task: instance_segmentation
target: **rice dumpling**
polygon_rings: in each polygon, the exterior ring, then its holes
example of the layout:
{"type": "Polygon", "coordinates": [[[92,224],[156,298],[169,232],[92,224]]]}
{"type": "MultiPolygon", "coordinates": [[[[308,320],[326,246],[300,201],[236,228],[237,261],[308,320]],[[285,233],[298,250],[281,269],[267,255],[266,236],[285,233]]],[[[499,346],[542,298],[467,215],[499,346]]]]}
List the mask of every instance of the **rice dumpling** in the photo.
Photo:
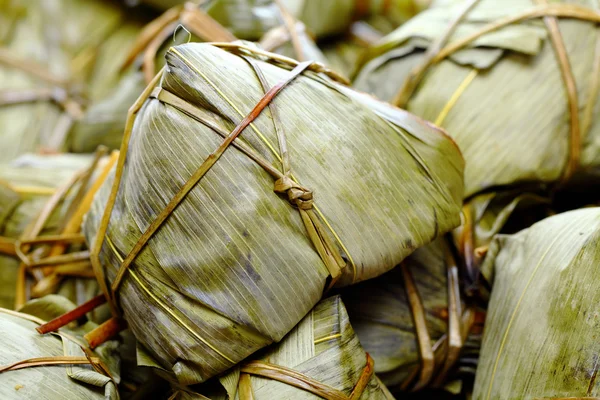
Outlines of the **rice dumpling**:
{"type": "MultiPolygon", "coordinates": [[[[218,379],[220,384],[213,383],[213,389],[205,389],[206,383],[199,392],[213,400],[226,399],[254,400],[282,398],[289,399],[304,399],[317,397],[327,399],[393,399],[373,372],[373,360],[362,348],[358,339],[351,326],[347,313],[339,296],[334,296],[322,300],[315,307],[280,343],[265,349],[218,379]]],[[[198,394],[181,390],[178,395],[177,399],[190,399],[197,398],[198,394]]]]}
{"type": "Polygon", "coordinates": [[[465,195],[469,196],[486,189],[532,182],[549,184],[566,182],[578,175],[589,175],[597,184],[600,170],[600,126],[597,122],[599,114],[600,64],[600,9],[597,3],[588,1],[545,1],[517,0],[503,1],[501,8],[495,0],[445,1],[443,6],[433,7],[423,12],[384,38],[371,52],[355,83],[357,88],[374,94],[445,128],[455,138],[465,157],[465,195]]]}
{"type": "Polygon", "coordinates": [[[600,396],[600,383],[596,379],[600,346],[597,336],[599,329],[600,293],[598,289],[597,268],[600,255],[600,208],[595,207],[571,211],[550,217],[512,236],[500,235],[493,241],[482,268],[493,285],[485,327],[480,359],[475,382],[474,399],[593,398],[600,396]]]}
{"type": "Polygon", "coordinates": [[[189,44],[172,47],[167,53],[167,67],[148,87],[131,111],[113,183],[104,183],[83,225],[92,250],[92,263],[114,309],[121,311],[135,335],[164,368],[173,372],[181,384],[196,384],[224,371],[260,348],[280,340],[314,307],[327,287],[347,285],[383,274],[420,246],[458,225],[462,188],[462,159],[456,145],[440,130],[411,115],[333,81],[319,63],[299,62],[239,44],[189,44]]]}
{"type": "MultiPolygon", "coordinates": [[[[96,355],[80,345],[84,341],[76,334],[80,331],[67,331],[49,335],[39,335],[34,328],[45,322],[36,315],[50,315],[64,312],[66,308],[75,306],[60,296],[49,296],[52,298],[35,301],[23,308],[23,313],[0,308],[0,398],[5,399],[54,399],[58,398],[71,400],[92,399],[114,400],[119,399],[112,373],[118,362],[115,358],[115,350],[114,343],[106,343],[103,348],[98,349],[102,353],[96,355]]],[[[91,329],[94,323],[87,323],[91,325],[81,329],[91,329]]]]}
{"type": "Polygon", "coordinates": [[[475,310],[465,306],[459,290],[457,266],[443,237],[432,243],[417,250],[400,265],[384,275],[349,288],[343,292],[343,298],[348,310],[351,322],[362,344],[375,361],[375,371],[385,385],[392,389],[420,389],[427,385],[440,385],[454,364],[474,322],[475,310]]]}

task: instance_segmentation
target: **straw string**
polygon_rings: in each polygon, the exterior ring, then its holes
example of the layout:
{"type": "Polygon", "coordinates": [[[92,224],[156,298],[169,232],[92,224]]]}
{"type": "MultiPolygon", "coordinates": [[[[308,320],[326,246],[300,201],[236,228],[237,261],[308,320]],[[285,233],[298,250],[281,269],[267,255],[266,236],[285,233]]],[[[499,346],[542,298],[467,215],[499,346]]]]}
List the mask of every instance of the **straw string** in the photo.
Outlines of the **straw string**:
{"type": "Polygon", "coordinates": [[[129,109],[118,159],[116,163],[115,172],[112,188],[109,194],[96,235],[96,238],[90,251],[93,270],[99,284],[101,290],[104,294],[111,310],[111,314],[115,317],[119,317],[120,313],[108,285],[100,259],[100,254],[105,239],[107,235],[108,226],[119,188],[123,172],[125,161],[135,117],[159,80],[164,70],[164,67],[148,85],[129,109]]]}
{"type": "MultiPolygon", "coordinates": [[[[0,374],[11,371],[27,368],[43,366],[62,365],[82,365],[89,364],[97,372],[108,377],[114,382],[114,380],[109,370],[102,360],[91,350],[85,347],[79,346],[85,356],[73,356],[67,355],[30,358],[22,360],[6,365],[0,366],[0,374]]],[[[29,321],[41,326],[35,329],[41,333],[40,328],[51,323],[47,323],[43,320],[32,315],[22,313],[8,309],[0,308],[0,313],[6,314],[11,316],[29,321]]],[[[78,343],[76,339],[67,333],[52,333],[62,340],[68,340],[74,343],[78,343]]],[[[102,300],[100,296],[90,301],[95,302],[102,300]]],[[[77,312],[77,308],[71,311],[72,312],[77,312]]],[[[63,346],[64,352],[66,350],[63,346]]]]}
{"type": "MultiPolygon", "coordinates": [[[[319,217],[323,219],[322,214],[318,215],[313,212],[314,204],[312,191],[298,184],[292,174],[291,165],[284,128],[278,115],[278,109],[274,103],[270,103],[269,107],[278,141],[280,153],[278,158],[281,160],[283,176],[275,181],[274,191],[278,193],[286,193],[291,204],[298,209],[310,239],[328,270],[331,277],[330,288],[334,285],[341,275],[341,271],[345,268],[346,264],[341,255],[339,250],[334,244],[327,233],[319,217]]],[[[257,63],[250,58],[243,57],[253,69],[261,84],[263,91],[267,90],[268,84],[265,77],[257,63]]],[[[356,271],[353,267],[354,279],[356,278],[356,271]]]]}
{"type": "Polygon", "coordinates": [[[417,390],[426,386],[432,379],[435,367],[435,362],[433,348],[430,336],[428,332],[425,317],[425,310],[412,275],[407,265],[403,262],[400,266],[403,276],[407,297],[413,318],[417,339],[421,361],[421,365],[419,378],[413,389],[417,390]]]}
{"type": "Polygon", "coordinates": [[[68,81],[51,73],[42,65],[32,60],[26,60],[17,58],[8,48],[0,47],[0,63],[9,67],[14,68],[27,73],[49,84],[60,87],[64,87],[68,86],[68,81]]]}
{"type": "Polygon", "coordinates": [[[84,242],[84,238],[79,232],[81,219],[89,207],[96,188],[102,183],[102,176],[88,191],[87,184],[100,159],[105,155],[106,149],[102,148],[97,151],[96,156],[90,166],[74,175],[68,182],[53,192],[35,219],[30,222],[18,239],[14,240],[0,237],[0,252],[18,257],[20,261],[15,300],[15,307],[20,307],[27,299],[26,289],[28,272],[33,276],[36,282],[32,289],[32,294],[37,297],[52,291],[61,282],[63,277],[67,276],[93,278],[89,256],[89,252],[85,250],[72,252],[65,254],[71,244],[84,242]],[[51,235],[40,235],[57,207],[73,189],[77,185],[81,186],[67,211],[59,222],[58,233],[51,235]]]}
{"type": "Polygon", "coordinates": [[[393,104],[401,108],[406,108],[406,105],[417,87],[425,75],[428,69],[434,62],[434,60],[460,23],[473,7],[477,4],[479,0],[468,0],[459,11],[454,19],[450,23],[442,35],[430,44],[421,63],[411,71],[392,101],[393,104]]]}
{"type": "MultiPolygon", "coordinates": [[[[231,143],[275,178],[274,191],[278,193],[286,194],[290,203],[298,209],[310,239],[324,262],[332,278],[330,286],[337,280],[346,264],[337,247],[328,235],[327,230],[330,226],[315,208],[312,191],[297,183],[294,179],[291,170],[286,141],[280,121],[277,117],[277,111],[273,103],[269,103],[269,106],[277,135],[280,149],[280,153],[275,153],[283,165],[283,173],[259,155],[245,143],[237,140],[231,143]]],[[[175,95],[161,88],[156,88],[151,96],[178,109],[209,127],[221,136],[225,138],[224,132],[209,121],[204,121],[198,114],[196,107],[175,95]]],[[[262,85],[266,88],[266,81],[260,69],[251,59],[244,57],[254,69],[262,85]]]]}
{"type": "Polygon", "coordinates": [[[360,398],[373,375],[374,367],[374,361],[367,352],[366,357],[366,364],[350,395],[314,379],[306,375],[289,368],[261,361],[252,361],[242,366],[239,384],[240,392],[240,400],[250,400],[252,395],[251,382],[248,375],[254,375],[263,378],[271,379],[306,391],[327,400],[355,400],[360,398]]]}
{"type": "MultiPolygon", "coordinates": [[[[164,103],[171,105],[192,118],[213,130],[223,138],[227,137],[228,133],[212,122],[201,118],[198,108],[185,100],[162,88],[155,88],[150,97],[155,98],[164,103]]],[[[255,162],[260,166],[276,180],[283,179],[284,174],[261,156],[257,154],[255,150],[240,137],[232,143],[233,146],[255,162]]],[[[351,255],[338,235],[316,204],[312,202],[312,209],[308,214],[317,214],[308,218],[314,219],[318,218],[325,226],[320,231],[326,231],[332,234],[334,239],[346,256],[353,272],[353,281],[355,281],[357,276],[357,271],[356,266],[351,255]]],[[[258,135],[273,153],[278,160],[284,165],[288,164],[287,150],[281,150],[281,155],[274,150],[274,146],[262,135],[258,135]]],[[[335,245],[329,244],[332,254],[336,257],[341,267],[343,260],[341,257],[337,258],[339,251],[335,251],[335,245]]],[[[280,131],[278,118],[274,117],[273,120],[276,130],[280,131]]],[[[289,179],[294,180],[294,175],[290,172],[289,179]]],[[[336,267],[332,264],[332,271],[336,272],[336,267]]],[[[323,238],[328,239],[328,235],[324,235],[323,238]]]]}
{"type": "Polygon", "coordinates": [[[275,3],[278,8],[284,24],[284,26],[287,31],[292,44],[294,50],[295,58],[299,61],[305,61],[304,52],[303,52],[300,40],[298,33],[298,27],[297,22],[284,5],[281,0],[275,0],[275,3]]]}
{"type": "MultiPolygon", "coordinates": [[[[42,275],[37,274],[37,282],[32,290],[35,295],[43,295],[59,284],[64,276],[93,277],[90,261],[90,252],[86,250],[77,251],[66,254],[71,244],[78,243],[84,243],[85,237],[79,232],[83,216],[90,208],[93,197],[108,175],[116,160],[117,154],[113,154],[102,167],[98,177],[89,188],[87,187],[93,173],[98,168],[98,163],[106,153],[106,149],[102,148],[97,151],[95,159],[88,168],[77,175],[77,179],[73,179],[65,187],[50,198],[33,224],[30,230],[15,242],[15,252],[26,269],[33,273],[33,268],[42,268],[42,275]],[[77,182],[81,187],[59,226],[59,234],[39,236],[50,216],[64,196],[71,191],[77,182]]],[[[19,285],[25,283],[19,280],[19,285]]]]}
{"type": "Polygon", "coordinates": [[[593,116],[594,110],[600,90],[600,30],[596,34],[596,42],[593,67],[590,76],[590,84],[588,85],[589,91],[587,100],[583,115],[581,126],[581,141],[584,142],[594,119],[593,116]]]}
{"type": "Polygon", "coordinates": [[[50,88],[4,90],[0,92],[0,106],[42,101],[51,101],[62,109],[59,119],[50,133],[48,141],[49,150],[54,151],[64,144],[66,136],[74,121],[81,119],[84,114],[85,102],[78,88],[71,84],[70,79],[64,79],[53,74],[44,66],[32,60],[19,59],[8,49],[0,46],[0,64],[22,71],[50,85],[50,88]]]}
{"type": "Polygon", "coordinates": [[[106,299],[104,295],[100,295],[93,298],[74,309],[36,328],[37,332],[41,334],[44,334],[55,331],[69,323],[81,318],[102,304],[106,303],[106,299]]]}
{"type": "MultiPolygon", "coordinates": [[[[277,54],[268,52],[255,47],[250,47],[240,43],[214,42],[211,45],[231,52],[240,55],[248,55],[255,58],[261,58],[276,65],[287,67],[294,67],[300,64],[300,62],[294,59],[277,54]]],[[[314,61],[313,60],[307,69],[316,73],[321,73],[333,80],[344,85],[349,85],[350,83],[348,79],[321,63],[314,61]]]]}

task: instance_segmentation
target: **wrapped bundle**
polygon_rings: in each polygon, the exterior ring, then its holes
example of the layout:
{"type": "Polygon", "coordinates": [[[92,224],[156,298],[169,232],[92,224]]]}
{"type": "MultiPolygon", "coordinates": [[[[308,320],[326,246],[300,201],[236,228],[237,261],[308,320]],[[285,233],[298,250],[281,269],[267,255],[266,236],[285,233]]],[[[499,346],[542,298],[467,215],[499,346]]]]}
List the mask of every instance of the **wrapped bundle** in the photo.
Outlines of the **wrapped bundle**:
{"type": "Polygon", "coordinates": [[[417,250],[401,265],[380,277],[349,288],[342,293],[353,326],[362,344],[375,361],[375,371],[385,385],[399,390],[420,389],[427,385],[441,385],[454,364],[474,322],[475,313],[473,308],[465,306],[461,301],[457,266],[443,239],[438,239],[431,244],[417,250]]]}
{"type": "Polygon", "coordinates": [[[42,2],[31,0],[10,0],[0,3],[0,13],[9,23],[3,24],[0,39],[0,118],[3,128],[1,162],[6,162],[23,153],[43,149],[57,151],[68,147],[69,133],[75,121],[83,118],[87,106],[106,95],[117,82],[119,66],[142,24],[134,19],[126,19],[125,9],[114,3],[96,0],[61,0],[57,2],[42,2]]]}
{"type": "Polygon", "coordinates": [[[113,374],[118,368],[118,357],[115,352],[115,342],[107,343],[97,350],[97,355],[82,345],[83,340],[78,334],[95,326],[91,322],[75,331],[64,331],[54,334],[41,336],[34,329],[44,322],[39,316],[51,317],[75,306],[60,296],[51,296],[43,299],[34,301],[24,307],[23,313],[0,308],[0,397],[4,399],[42,399],[57,398],[74,400],[87,399],[98,399],[115,400],[119,398],[116,388],[118,376],[113,374]]]}
{"type": "Polygon", "coordinates": [[[427,5],[427,1],[411,0],[396,0],[388,1],[370,0],[365,2],[349,0],[340,0],[323,2],[318,0],[281,0],[295,17],[306,24],[309,31],[314,33],[318,38],[345,33],[354,21],[370,16],[383,16],[397,26],[416,14],[427,5]]]}
{"type": "Polygon", "coordinates": [[[453,142],[438,129],[408,114],[330,80],[319,64],[302,63],[238,44],[185,44],[167,51],[167,68],[153,81],[131,111],[112,188],[107,183],[99,192],[84,224],[96,271],[115,310],[120,310],[137,338],[162,367],[172,372],[183,385],[201,382],[230,367],[262,347],[280,340],[314,307],[327,287],[346,285],[383,274],[416,249],[458,224],[462,189],[462,159],[453,142]]]}
{"type": "Polygon", "coordinates": [[[466,159],[465,182],[465,195],[470,196],[484,189],[530,182],[547,183],[564,182],[577,175],[598,175],[600,136],[597,99],[600,86],[600,32],[596,24],[600,19],[598,8],[586,8],[593,3],[585,1],[560,1],[547,5],[546,1],[512,0],[500,8],[495,0],[446,1],[443,6],[428,9],[386,37],[372,51],[355,84],[360,90],[369,91],[447,129],[456,140],[466,159]]]}
{"type": "Polygon", "coordinates": [[[81,247],[82,238],[77,239],[82,216],[85,211],[102,179],[102,169],[108,170],[111,166],[99,151],[98,156],[52,155],[28,155],[22,156],[8,165],[0,167],[0,243],[1,305],[6,308],[19,307],[31,296],[37,297],[52,292],[60,293],[76,303],[81,303],[98,294],[99,289],[89,262],[84,260],[90,256],[81,247]],[[65,281],[64,277],[78,277],[65,281]]]}
{"type": "Polygon", "coordinates": [[[600,342],[598,342],[600,293],[596,277],[600,246],[600,208],[587,208],[557,215],[546,219],[512,236],[498,236],[492,243],[484,264],[484,271],[494,283],[486,321],[480,359],[475,382],[474,399],[574,398],[595,398],[600,396],[600,383],[596,380],[600,342]]]}
{"type": "MultiPolygon", "coordinates": [[[[373,372],[373,360],[363,349],[350,324],[346,310],[339,296],[333,296],[323,300],[278,344],[266,349],[219,379],[219,385],[213,384],[213,388],[199,391],[212,400],[226,399],[255,400],[280,398],[291,399],[303,399],[317,397],[327,399],[394,399],[373,372]]],[[[181,390],[176,398],[181,399],[190,399],[199,398],[198,394],[181,390]]]]}

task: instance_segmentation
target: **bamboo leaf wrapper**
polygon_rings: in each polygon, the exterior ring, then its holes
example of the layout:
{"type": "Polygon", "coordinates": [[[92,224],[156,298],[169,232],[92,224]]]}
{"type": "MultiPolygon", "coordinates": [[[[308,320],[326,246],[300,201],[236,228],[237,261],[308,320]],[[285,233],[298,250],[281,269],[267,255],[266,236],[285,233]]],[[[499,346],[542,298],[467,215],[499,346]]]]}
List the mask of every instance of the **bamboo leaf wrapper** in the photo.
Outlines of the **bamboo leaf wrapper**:
{"type": "MultiPolygon", "coordinates": [[[[166,70],[135,118],[129,140],[127,135],[116,176],[121,179],[119,186],[106,182],[85,221],[84,231],[99,257],[106,280],[136,337],[165,370],[173,372],[181,384],[199,383],[226,369],[266,345],[280,340],[320,299],[329,282],[346,285],[383,274],[417,248],[458,224],[462,189],[462,160],[458,149],[445,134],[420,119],[338,84],[322,74],[306,70],[290,82],[289,64],[296,61],[266,54],[279,62],[266,62],[261,52],[241,45],[221,44],[230,52],[209,44],[187,44],[172,48],[167,54],[166,70]],[[240,131],[240,122],[259,102],[265,109],[222,154],[223,138],[240,131]],[[266,105],[265,92],[274,93],[273,84],[287,81],[287,85],[266,105]],[[104,217],[108,227],[104,233],[101,219],[110,190],[116,195],[104,217]],[[181,197],[182,187],[191,189],[181,197]],[[201,177],[196,185],[189,179],[201,177]],[[182,200],[172,209],[174,199],[182,200]]],[[[321,67],[302,63],[294,72],[321,67]]]]}

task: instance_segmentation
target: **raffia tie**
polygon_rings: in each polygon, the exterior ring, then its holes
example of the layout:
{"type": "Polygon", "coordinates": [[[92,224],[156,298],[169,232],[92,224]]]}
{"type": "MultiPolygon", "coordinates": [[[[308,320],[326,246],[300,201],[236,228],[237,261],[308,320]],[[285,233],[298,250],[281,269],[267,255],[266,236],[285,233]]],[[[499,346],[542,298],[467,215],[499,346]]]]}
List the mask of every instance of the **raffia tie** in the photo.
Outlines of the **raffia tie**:
{"type": "Polygon", "coordinates": [[[178,27],[182,26],[205,42],[232,41],[238,40],[234,35],[191,1],[172,7],[144,27],[138,36],[120,68],[121,72],[132,65],[139,55],[143,53],[143,62],[142,69],[146,83],[150,83],[155,75],[155,61],[160,48],[176,31],[178,27]]]}

